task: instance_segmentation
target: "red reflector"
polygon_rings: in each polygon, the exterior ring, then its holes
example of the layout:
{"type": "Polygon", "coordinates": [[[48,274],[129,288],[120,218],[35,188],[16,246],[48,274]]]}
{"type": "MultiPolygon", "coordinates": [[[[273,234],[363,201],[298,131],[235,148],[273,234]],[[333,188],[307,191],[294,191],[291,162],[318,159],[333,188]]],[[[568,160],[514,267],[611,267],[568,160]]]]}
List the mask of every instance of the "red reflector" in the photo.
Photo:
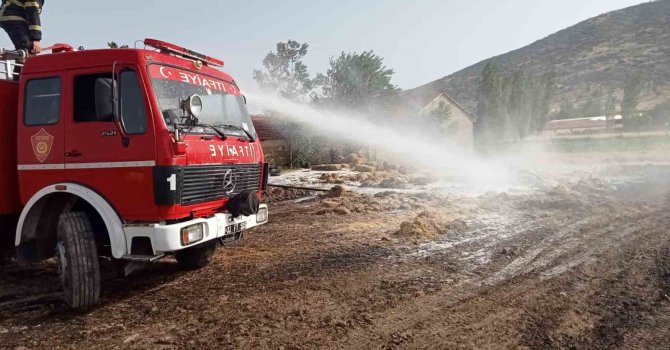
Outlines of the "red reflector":
{"type": "Polygon", "coordinates": [[[223,67],[224,63],[223,61],[185,48],[177,45],[154,39],[146,38],[143,43],[147,46],[153,47],[160,50],[169,52],[180,56],[202,61],[207,65],[223,67]]]}
{"type": "Polygon", "coordinates": [[[65,185],[56,185],[55,188],[57,191],[63,191],[67,190],[67,186],[65,185]]]}

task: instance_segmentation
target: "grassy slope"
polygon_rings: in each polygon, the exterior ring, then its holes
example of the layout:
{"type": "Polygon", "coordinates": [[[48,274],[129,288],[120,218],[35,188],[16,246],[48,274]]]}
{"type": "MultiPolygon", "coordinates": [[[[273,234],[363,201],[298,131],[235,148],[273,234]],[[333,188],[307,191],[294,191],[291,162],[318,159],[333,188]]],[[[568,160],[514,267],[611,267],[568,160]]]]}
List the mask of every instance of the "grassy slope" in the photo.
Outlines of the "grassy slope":
{"type": "Polygon", "coordinates": [[[528,46],[478,63],[453,74],[414,89],[403,91],[402,96],[413,107],[424,105],[442,91],[446,91],[471,110],[475,111],[477,86],[483,66],[490,60],[495,60],[509,70],[522,68],[533,74],[540,74],[549,70],[554,70],[559,78],[560,91],[557,103],[562,99],[577,103],[590,99],[598,89],[608,94],[611,89],[619,97],[626,77],[638,71],[642,72],[651,82],[640,107],[648,108],[670,97],[670,0],[661,0],[607,13],[580,23],[551,35],[528,46]]]}

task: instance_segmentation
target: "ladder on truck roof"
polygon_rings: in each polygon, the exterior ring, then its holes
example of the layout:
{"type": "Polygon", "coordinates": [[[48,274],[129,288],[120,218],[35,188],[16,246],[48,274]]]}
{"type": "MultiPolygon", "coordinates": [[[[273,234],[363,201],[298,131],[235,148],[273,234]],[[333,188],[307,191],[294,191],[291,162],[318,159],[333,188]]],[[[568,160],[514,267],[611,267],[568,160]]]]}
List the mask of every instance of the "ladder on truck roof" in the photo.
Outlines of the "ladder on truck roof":
{"type": "Polygon", "coordinates": [[[0,80],[17,80],[20,69],[23,67],[23,64],[16,62],[19,61],[24,61],[27,57],[27,52],[24,50],[7,50],[3,48],[0,48],[0,80]]]}

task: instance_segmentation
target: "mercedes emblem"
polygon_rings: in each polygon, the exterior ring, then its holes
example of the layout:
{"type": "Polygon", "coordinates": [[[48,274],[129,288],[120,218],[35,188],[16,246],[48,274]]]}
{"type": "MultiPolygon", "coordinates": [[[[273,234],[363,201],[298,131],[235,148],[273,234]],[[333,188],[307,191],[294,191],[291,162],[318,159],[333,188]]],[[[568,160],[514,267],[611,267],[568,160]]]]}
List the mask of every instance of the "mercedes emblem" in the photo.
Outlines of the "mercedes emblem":
{"type": "Polygon", "coordinates": [[[232,169],[227,171],[224,175],[222,183],[225,194],[231,194],[235,189],[236,185],[235,181],[235,177],[232,169]]]}

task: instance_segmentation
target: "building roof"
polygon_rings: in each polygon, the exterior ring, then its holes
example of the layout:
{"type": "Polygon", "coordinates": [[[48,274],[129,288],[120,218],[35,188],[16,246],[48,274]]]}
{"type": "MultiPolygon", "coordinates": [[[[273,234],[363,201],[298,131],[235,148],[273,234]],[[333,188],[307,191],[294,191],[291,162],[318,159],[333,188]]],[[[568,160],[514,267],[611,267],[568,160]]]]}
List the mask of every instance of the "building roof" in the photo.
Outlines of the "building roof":
{"type": "MultiPolygon", "coordinates": [[[[590,128],[607,127],[607,116],[597,116],[595,117],[582,118],[564,119],[559,119],[548,121],[545,126],[544,130],[558,130],[581,129],[590,128]]],[[[622,115],[615,115],[617,116],[612,116],[611,120],[618,121],[622,120],[622,115]]]]}
{"type": "Polygon", "coordinates": [[[464,107],[457,101],[445,92],[442,92],[428,103],[418,112],[422,112],[432,104],[437,101],[437,100],[442,98],[447,100],[452,106],[458,109],[465,114],[468,118],[469,120],[474,122],[475,120],[474,116],[464,107]]]}

